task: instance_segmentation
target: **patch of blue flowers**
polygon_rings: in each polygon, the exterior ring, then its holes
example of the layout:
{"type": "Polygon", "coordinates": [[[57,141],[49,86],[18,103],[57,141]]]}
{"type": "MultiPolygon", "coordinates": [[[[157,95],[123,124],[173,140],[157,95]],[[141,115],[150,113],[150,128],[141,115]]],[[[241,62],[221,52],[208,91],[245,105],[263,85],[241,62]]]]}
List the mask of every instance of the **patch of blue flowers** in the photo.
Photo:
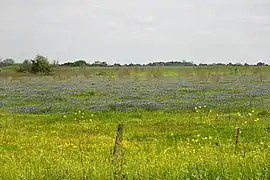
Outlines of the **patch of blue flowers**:
{"type": "Polygon", "coordinates": [[[98,111],[132,111],[140,109],[151,111],[159,110],[174,111],[181,111],[193,109],[194,106],[201,106],[205,105],[208,107],[231,111],[240,109],[241,110],[256,106],[257,107],[270,108],[270,83],[261,83],[249,82],[250,79],[257,79],[250,75],[241,79],[239,76],[233,76],[224,76],[221,83],[204,83],[198,84],[196,81],[189,78],[164,76],[158,80],[150,79],[133,79],[127,76],[122,78],[111,80],[105,77],[91,77],[91,79],[84,78],[80,79],[73,78],[65,80],[54,80],[44,77],[35,77],[35,80],[23,79],[5,84],[0,81],[0,108],[11,112],[22,113],[62,113],[71,112],[75,109],[98,111]]]}

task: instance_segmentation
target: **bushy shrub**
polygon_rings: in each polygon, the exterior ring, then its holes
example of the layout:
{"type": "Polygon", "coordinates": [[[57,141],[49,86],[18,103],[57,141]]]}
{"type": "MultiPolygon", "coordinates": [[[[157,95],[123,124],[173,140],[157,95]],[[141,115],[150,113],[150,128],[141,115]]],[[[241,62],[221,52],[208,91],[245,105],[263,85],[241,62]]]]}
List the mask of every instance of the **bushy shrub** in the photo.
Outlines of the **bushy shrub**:
{"type": "Polygon", "coordinates": [[[47,58],[47,57],[42,56],[38,54],[32,61],[31,59],[32,64],[31,71],[32,73],[36,73],[40,72],[42,73],[49,74],[51,71],[51,66],[47,58]]]}
{"type": "Polygon", "coordinates": [[[51,67],[52,67],[49,62],[47,57],[42,56],[38,54],[34,59],[30,60],[26,60],[22,63],[17,71],[20,72],[28,72],[36,74],[37,73],[42,73],[49,74],[51,71],[51,67]]]}

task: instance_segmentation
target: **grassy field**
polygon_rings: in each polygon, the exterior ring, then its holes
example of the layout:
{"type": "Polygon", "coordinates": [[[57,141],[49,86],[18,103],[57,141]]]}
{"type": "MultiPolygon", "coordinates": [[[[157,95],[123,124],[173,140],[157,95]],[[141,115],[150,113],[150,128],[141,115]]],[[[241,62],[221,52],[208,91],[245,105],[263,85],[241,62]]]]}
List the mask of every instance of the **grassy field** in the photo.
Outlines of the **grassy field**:
{"type": "Polygon", "coordinates": [[[10,70],[1,70],[0,77],[0,179],[141,179],[270,179],[270,67],[165,67],[161,68],[149,67],[136,68],[66,68],[57,69],[53,75],[47,76],[15,73],[10,70]],[[118,123],[124,125],[124,133],[119,159],[113,161],[113,151],[118,123]],[[235,135],[238,127],[240,131],[239,135],[235,135]]]}

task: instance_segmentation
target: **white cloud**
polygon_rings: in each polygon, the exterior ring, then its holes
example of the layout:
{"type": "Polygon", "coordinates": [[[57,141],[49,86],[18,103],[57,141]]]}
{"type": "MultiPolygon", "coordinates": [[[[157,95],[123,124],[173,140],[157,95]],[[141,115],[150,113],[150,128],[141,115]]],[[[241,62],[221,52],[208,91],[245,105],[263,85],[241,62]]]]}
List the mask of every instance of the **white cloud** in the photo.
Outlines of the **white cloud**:
{"type": "Polygon", "coordinates": [[[248,61],[257,61],[257,59],[270,59],[269,49],[270,45],[270,26],[269,22],[270,14],[270,1],[262,0],[207,0],[203,1],[193,0],[147,0],[139,0],[135,1],[127,0],[117,0],[113,1],[103,0],[93,0],[89,1],[83,0],[61,0],[55,1],[51,0],[43,1],[30,0],[26,1],[20,0],[1,1],[0,10],[0,38],[3,45],[0,52],[2,56],[11,56],[21,60],[26,55],[31,56],[38,52],[42,52],[54,59],[75,59],[79,57],[86,59],[102,59],[110,61],[117,59],[123,62],[129,59],[137,62],[152,59],[180,59],[208,61],[240,61],[244,59],[248,61]]]}
{"type": "Polygon", "coordinates": [[[118,24],[116,22],[112,21],[113,22],[109,22],[108,27],[111,29],[117,29],[118,28],[118,24]]]}
{"type": "Polygon", "coordinates": [[[151,16],[145,16],[137,15],[135,18],[135,20],[136,22],[142,24],[140,23],[144,24],[147,24],[152,23],[153,19],[153,17],[151,16]]]}

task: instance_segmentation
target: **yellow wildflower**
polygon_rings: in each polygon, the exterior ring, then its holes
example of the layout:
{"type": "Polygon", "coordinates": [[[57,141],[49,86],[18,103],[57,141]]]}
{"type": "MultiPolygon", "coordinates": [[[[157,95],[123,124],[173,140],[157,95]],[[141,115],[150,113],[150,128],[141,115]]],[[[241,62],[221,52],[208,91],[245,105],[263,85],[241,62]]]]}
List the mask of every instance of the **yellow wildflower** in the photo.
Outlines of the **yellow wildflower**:
{"type": "Polygon", "coordinates": [[[261,119],[257,118],[254,120],[256,122],[260,120],[261,119]]]}

